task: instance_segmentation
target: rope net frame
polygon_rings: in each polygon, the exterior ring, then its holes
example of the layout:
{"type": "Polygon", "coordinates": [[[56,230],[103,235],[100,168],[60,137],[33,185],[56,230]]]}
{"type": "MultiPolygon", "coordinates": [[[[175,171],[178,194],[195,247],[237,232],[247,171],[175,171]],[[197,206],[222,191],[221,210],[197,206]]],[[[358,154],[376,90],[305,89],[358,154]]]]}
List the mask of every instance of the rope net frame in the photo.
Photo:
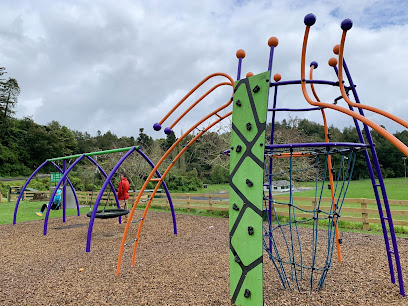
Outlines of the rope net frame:
{"type": "Polygon", "coordinates": [[[357,152],[363,149],[362,147],[349,147],[340,149],[331,147],[324,148],[308,148],[304,150],[289,148],[271,150],[265,154],[265,160],[271,162],[275,159],[281,157],[287,164],[287,171],[272,173],[265,164],[265,172],[270,193],[264,196],[264,210],[267,216],[263,226],[263,246],[276,270],[279,276],[282,286],[286,289],[292,290],[296,289],[300,292],[320,290],[332,265],[333,251],[336,240],[335,229],[340,216],[341,210],[350,182],[355,163],[357,152]],[[293,182],[294,175],[311,170],[315,173],[314,200],[313,204],[307,209],[295,202],[293,195],[296,191],[293,182]],[[282,178],[285,175],[289,181],[288,201],[277,200],[272,192],[274,177],[282,178]],[[322,200],[324,191],[330,186],[332,196],[329,208],[323,206],[322,200]],[[302,224],[311,224],[311,230],[298,230],[302,224]],[[328,185],[330,172],[333,176],[333,183],[328,185]],[[297,159],[308,159],[305,163],[297,163],[297,159]],[[301,167],[295,165],[308,165],[313,161],[313,166],[301,167]],[[329,158],[333,162],[331,168],[329,158]]]}

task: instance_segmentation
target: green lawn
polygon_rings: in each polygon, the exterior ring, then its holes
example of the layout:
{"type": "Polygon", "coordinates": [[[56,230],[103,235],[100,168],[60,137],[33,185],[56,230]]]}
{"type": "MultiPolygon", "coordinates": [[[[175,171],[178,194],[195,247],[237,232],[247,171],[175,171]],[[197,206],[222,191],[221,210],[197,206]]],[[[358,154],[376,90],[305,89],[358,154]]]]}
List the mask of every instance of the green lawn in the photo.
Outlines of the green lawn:
{"type": "MultiPolygon", "coordinates": [[[[17,216],[17,223],[27,221],[45,219],[45,213],[42,217],[36,216],[35,212],[39,211],[41,207],[44,202],[39,202],[21,201],[19,205],[17,216]]],[[[15,206],[15,202],[5,202],[1,203],[0,216],[0,224],[9,224],[13,223],[13,219],[15,206]]],[[[58,210],[56,211],[50,211],[50,218],[62,218],[62,210],[58,210]]],[[[66,215],[68,216],[77,214],[76,209],[66,209],[66,215]]],[[[80,209],[81,214],[85,214],[89,211],[88,207],[80,209]]]]}
{"type": "MultiPolygon", "coordinates": [[[[393,200],[408,200],[408,184],[405,184],[405,178],[390,178],[384,180],[387,193],[388,199],[393,200]]],[[[362,198],[373,199],[375,198],[371,180],[367,179],[365,180],[351,181],[347,193],[346,198],[362,198]]],[[[298,182],[300,183],[295,183],[295,187],[315,187],[315,182],[298,182]]],[[[295,193],[295,196],[314,197],[314,190],[308,191],[295,193]]],[[[329,183],[327,180],[326,185],[326,188],[324,188],[323,197],[331,197],[330,191],[327,187],[329,183]]]]}

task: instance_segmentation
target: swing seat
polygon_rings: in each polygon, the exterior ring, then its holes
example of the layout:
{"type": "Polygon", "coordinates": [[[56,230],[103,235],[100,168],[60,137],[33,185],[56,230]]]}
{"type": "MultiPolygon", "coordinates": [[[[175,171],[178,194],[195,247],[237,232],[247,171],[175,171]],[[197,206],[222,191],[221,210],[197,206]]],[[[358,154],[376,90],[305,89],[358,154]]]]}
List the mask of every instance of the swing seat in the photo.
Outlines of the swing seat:
{"type": "MultiPolygon", "coordinates": [[[[129,210],[125,209],[107,209],[103,210],[97,210],[95,217],[96,218],[107,219],[111,218],[115,218],[121,216],[127,215],[129,212],[129,210]]],[[[86,216],[90,217],[92,216],[92,212],[88,212],[86,216]]]]}

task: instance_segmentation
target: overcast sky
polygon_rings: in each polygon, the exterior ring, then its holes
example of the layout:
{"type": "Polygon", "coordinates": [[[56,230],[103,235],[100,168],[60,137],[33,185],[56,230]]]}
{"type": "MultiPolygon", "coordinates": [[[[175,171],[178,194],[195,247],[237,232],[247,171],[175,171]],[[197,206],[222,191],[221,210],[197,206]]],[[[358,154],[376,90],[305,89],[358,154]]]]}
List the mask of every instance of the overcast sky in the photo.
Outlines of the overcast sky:
{"type": "MultiPolygon", "coordinates": [[[[367,0],[319,1],[292,0],[288,1],[220,1],[216,0],[196,1],[102,1],[45,1],[1,0],[0,5],[0,66],[6,67],[8,77],[17,78],[21,91],[16,109],[17,117],[31,116],[40,125],[55,120],[73,130],[86,131],[94,136],[99,129],[103,134],[109,130],[119,136],[138,136],[141,126],[152,137],[163,137],[163,133],[153,131],[152,126],[197,83],[210,73],[223,71],[236,79],[237,67],[236,51],[241,48],[246,51],[242,74],[251,71],[256,74],[267,70],[269,51],[266,40],[273,35],[279,38],[279,46],[275,49],[273,73],[280,73],[283,80],[299,79],[301,47],[305,27],[303,21],[305,14],[313,12],[318,20],[312,28],[308,45],[307,62],[316,61],[320,64],[314,75],[315,79],[335,80],[333,69],[327,65],[334,45],[340,42],[341,33],[340,22],[347,17],[353,20],[353,28],[348,32],[344,55],[357,88],[362,103],[382,108],[408,121],[407,73],[408,69],[408,5],[406,0],[371,1],[367,0]]],[[[207,112],[226,102],[231,95],[231,89],[225,88],[203,101],[201,107],[174,129],[178,136],[207,112]]],[[[278,107],[296,107],[307,106],[299,86],[287,86],[279,90],[278,107]]],[[[340,128],[352,125],[352,119],[333,111],[328,111],[328,122],[340,128]]],[[[331,102],[339,95],[339,88],[320,86],[316,88],[322,101],[331,102]]],[[[366,112],[367,117],[384,126],[391,132],[402,131],[402,127],[376,115],[366,112]]],[[[320,112],[291,113],[292,118],[305,118],[322,123],[320,112]]],[[[287,113],[280,113],[277,119],[289,118],[287,113]]]]}

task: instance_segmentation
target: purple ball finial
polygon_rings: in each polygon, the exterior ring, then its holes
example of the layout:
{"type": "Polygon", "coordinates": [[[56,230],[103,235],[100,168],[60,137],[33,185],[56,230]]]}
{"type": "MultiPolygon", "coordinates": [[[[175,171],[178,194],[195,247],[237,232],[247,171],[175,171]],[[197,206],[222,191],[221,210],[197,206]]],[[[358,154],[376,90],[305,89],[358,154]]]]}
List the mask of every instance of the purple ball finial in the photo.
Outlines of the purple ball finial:
{"type": "Polygon", "coordinates": [[[342,30],[347,31],[351,29],[353,24],[352,20],[348,19],[346,19],[342,21],[341,26],[342,30]]]}
{"type": "Polygon", "coordinates": [[[159,131],[161,129],[161,125],[159,123],[155,123],[153,126],[153,128],[155,131],[159,131]]]}
{"type": "Polygon", "coordinates": [[[316,16],[314,14],[310,13],[311,14],[307,14],[304,18],[304,22],[306,26],[310,26],[314,25],[314,24],[316,21],[316,16]]]}
{"type": "Polygon", "coordinates": [[[314,69],[318,68],[318,63],[316,61],[312,61],[310,65],[310,67],[314,66],[314,69]]]}
{"type": "Polygon", "coordinates": [[[164,133],[167,134],[167,135],[172,133],[173,131],[168,127],[167,126],[164,130],[164,133]]]}

